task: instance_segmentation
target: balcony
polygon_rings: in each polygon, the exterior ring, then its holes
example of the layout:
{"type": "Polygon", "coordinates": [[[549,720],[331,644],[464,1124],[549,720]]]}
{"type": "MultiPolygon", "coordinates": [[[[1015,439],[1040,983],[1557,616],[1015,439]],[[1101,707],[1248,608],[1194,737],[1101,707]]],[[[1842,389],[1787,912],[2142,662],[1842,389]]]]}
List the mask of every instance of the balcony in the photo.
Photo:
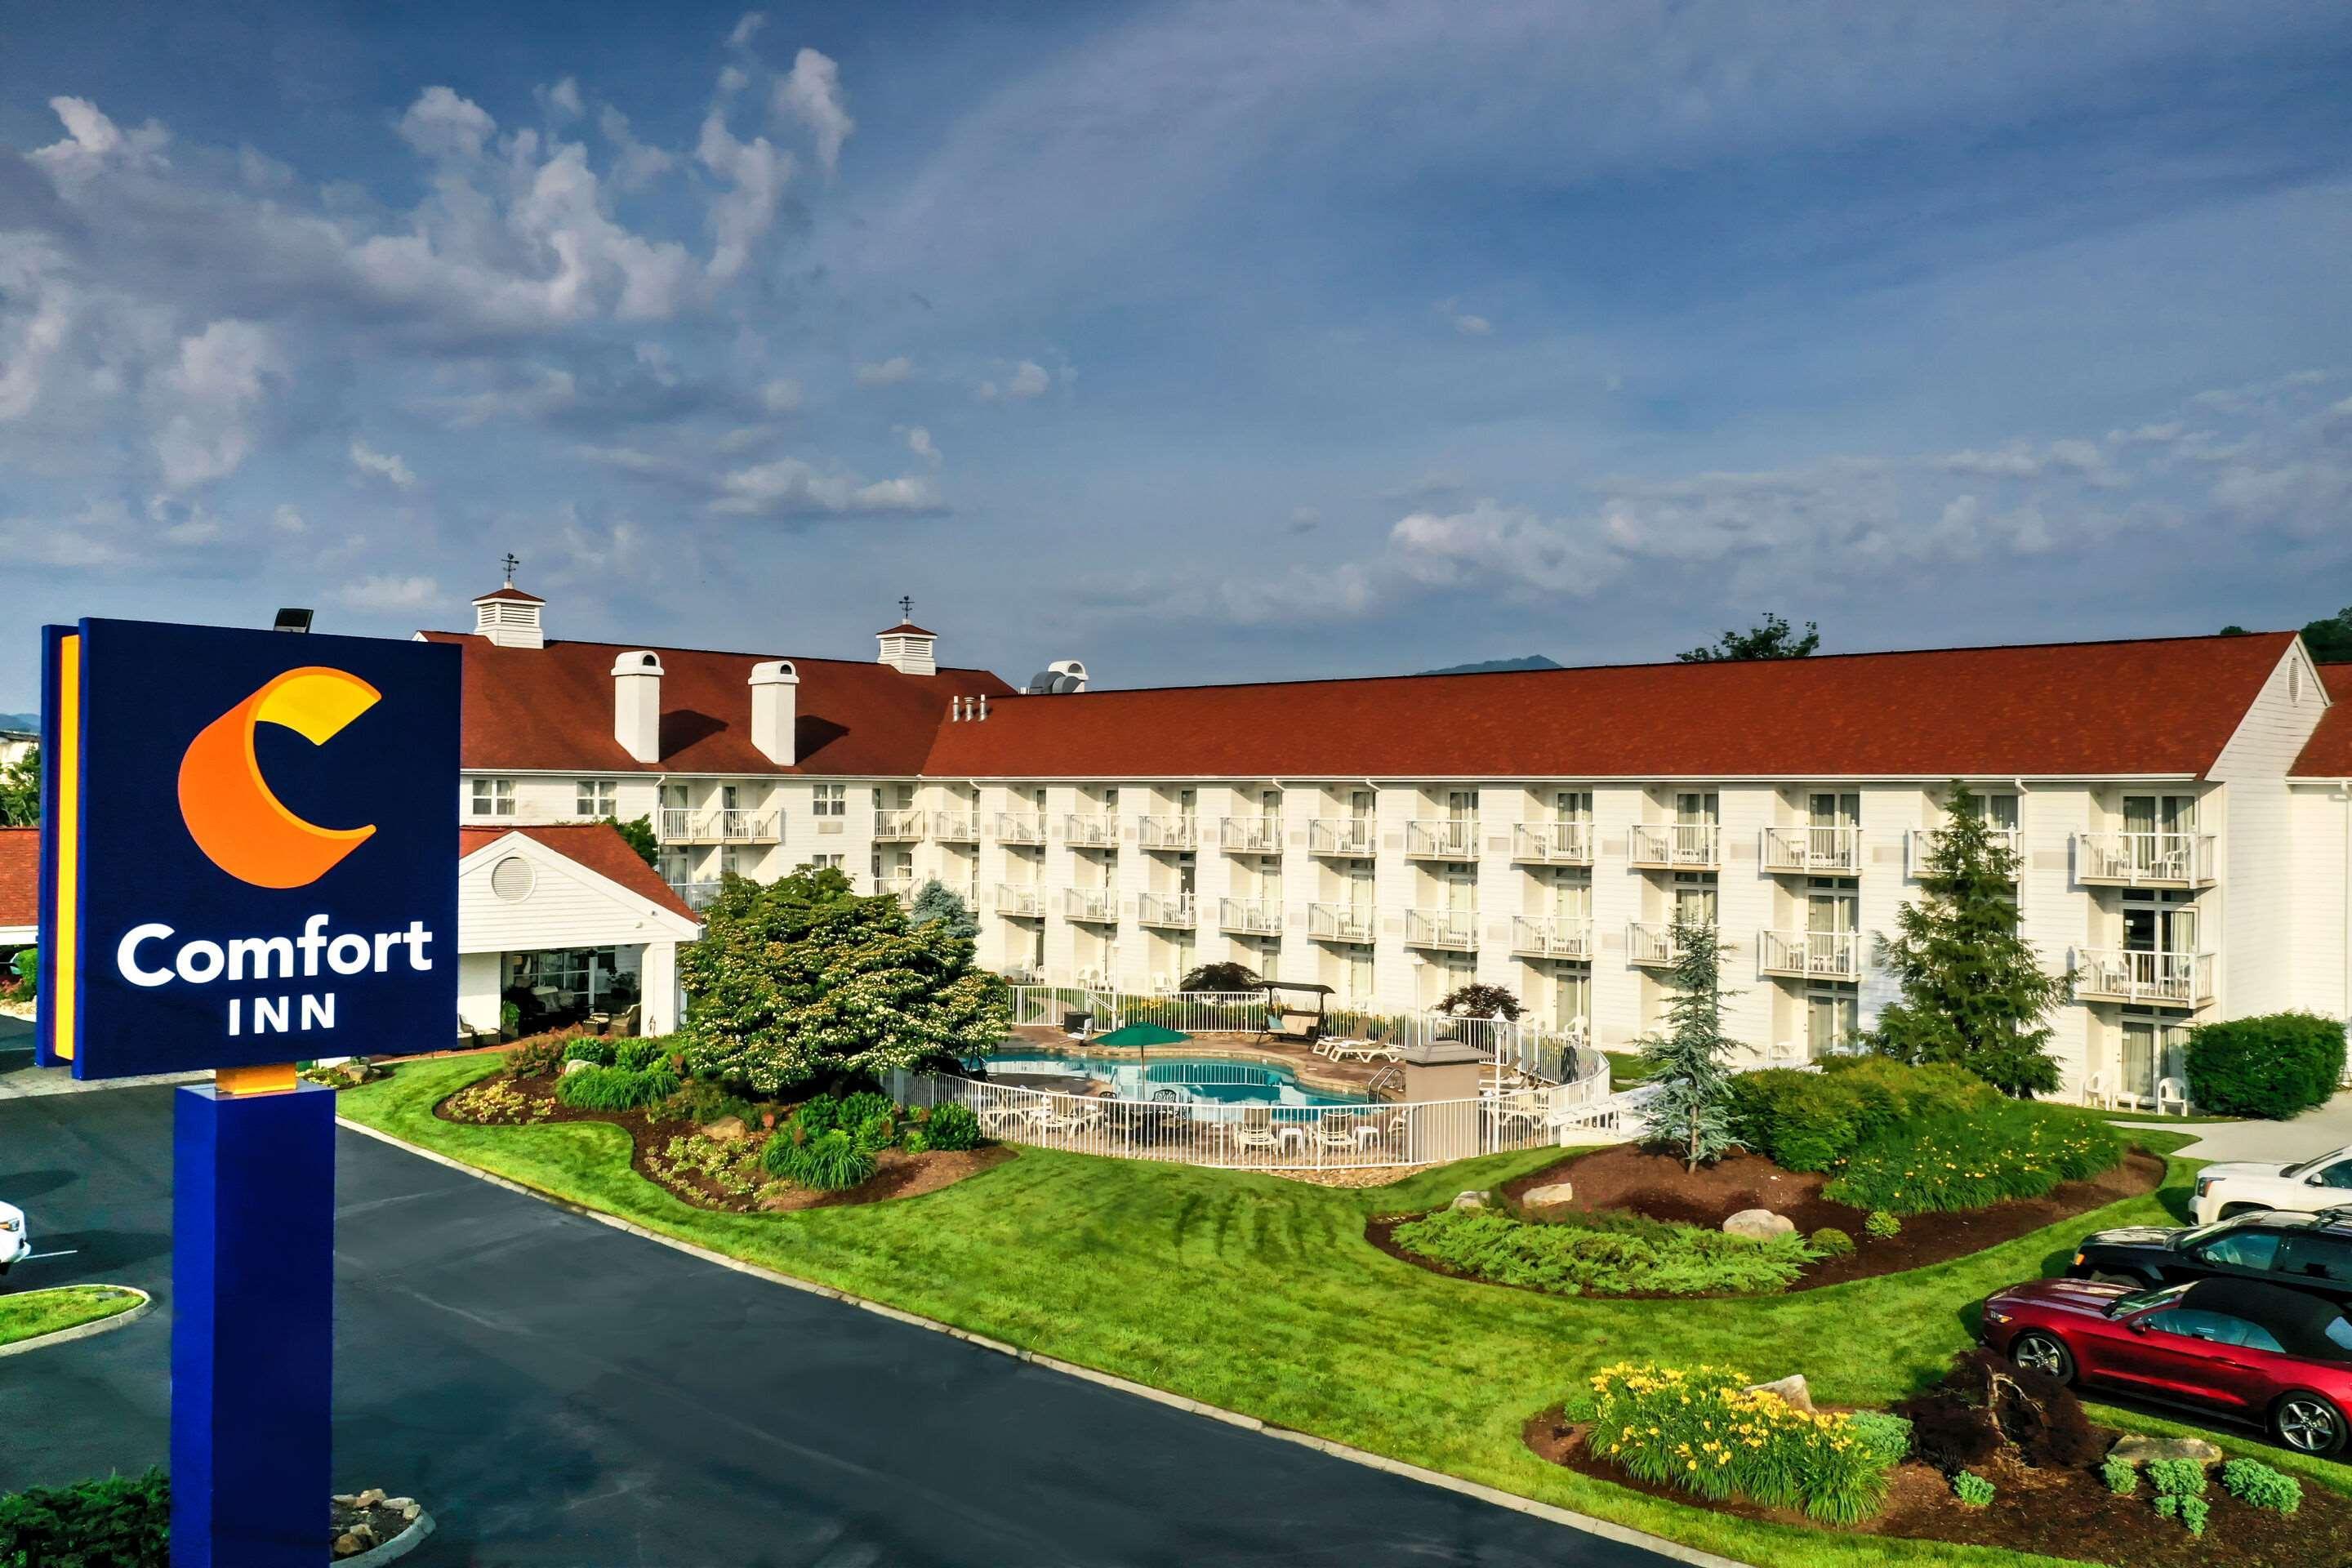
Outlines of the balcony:
{"type": "Polygon", "coordinates": [[[713,808],[698,811],[666,807],[660,810],[659,837],[668,843],[719,843],[775,842],[779,837],[780,812],[731,808],[713,808]]]}
{"type": "Polygon", "coordinates": [[[1046,839],[1046,816],[1041,812],[1004,812],[997,814],[995,820],[995,837],[1000,843],[1011,845],[1043,845],[1046,839]]]}
{"type": "Polygon", "coordinates": [[[931,836],[940,842],[978,843],[981,837],[981,825],[978,814],[943,811],[934,814],[931,825],[931,836]]]}
{"type": "Polygon", "coordinates": [[[2213,996],[2214,957],[2210,953],[2124,950],[2078,949],[2074,954],[2074,994],[2078,1000],[2115,1002],[2136,1005],[2190,1009],[2208,1004],[2213,996]]]}
{"type": "Polygon", "coordinates": [[[1283,849],[1282,824],[1278,817],[1264,816],[1227,817],[1220,824],[1220,846],[1225,852],[1242,854],[1280,855],[1283,849]]]}
{"type": "Polygon", "coordinates": [[[1225,898],[1220,900],[1219,925],[1221,930],[1230,933],[1261,935],[1277,935],[1283,928],[1283,914],[1279,904],[1264,900],[1225,898]]]}
{"type": "Polygon", "coordinates": [[[885,810],[877,814],[873,837],[877,841],[893,842],[919,841],[925,837],[928,822],[928,814],[913,806],[885,810]]]}
{"type": "Polygon", "coordinates": [[[1372,909],[1350,905],[1317,902],[1308,905],[1308,934],[1313,939],[1370,944],[1374,939],[1375,916],[1372,909]]]}
{"type": "Polygon", "coordinates": [[[878,877],[875,879],[876,896],[889,895],[898,898],[903,904],[910,900],[916,886],[916,879],[910,872],[878,877]]]}
{"type": "Polygon", "coordinates": [[[1629,923],[1627,933],[1628,962],[1637,965],[1658,967],[1670,966],[1680,960],[1681,952],[1674,940],[1672,921],[1635,921],[1629,923]]]}
{"type": "Polygon", "coordinates": [[[1189,893],[1171,895],[1146,892],[1139,895],[1138,922],[1147,926],[1191,930],[1198,923],[1192,896],[1189,893]]]}
{"type": "Polygon", "coordinates": [[[1469,952],[1477,946],[1476,926],[1477,917],[1475,910],[1407,910],[1405,941],[1408,946],[1469,952]]]}
{"type": "Polygon", "coordinates": [[[716,898],[723,883],[718,879],[674,881],[667,884],[672,891],[691,909],[698,910],[706,907],[716,898]]]}
{"type": "Polygon", "coordinates": [[[1371,858],[1375,853],[1374,824],[1370,817],[1345,816],[1316,818],[1308,823],[1308,847],[1310,854],[1347,858],[1371,858]]]}
{"type": "Polygon", "coordinates": [[[1569,915],[1514,916],[1512,925],[1512,952],[1519,954],[1590,961],[1593,951],[1592,923],[1588,918],[1569,915]]]}
{"type": "Polygon", "coordinates": [[[995,886],[994,907],[999,914],[1009,918],[1041,919],[1044,913],[1044,894],[1035,885],[1018,885],[1000,883],[995,886]]]}
{"type": "Polygon", "coordinates": [[[1861,831],[1857,826],[1768,826],[1761,831],[1759,860],[1765,872],[1848,877],[1857,875],[1862,865],[1861,831]]]}
{"type": "Polygon", "coordinates": [[[1860,980],[1861,934],[1853,931],[1766,931],[1759,932],[1759,970],[1763,974],[1820,980],[1853,982],[1860,980]]]}
{"type": "Polygon", "coordinates": [[[1641,868],[1717,869],[1720,867],[1720,827],[1715,824],[1636,824],[1629,830],[1628,864],[1641,868]]]}
{"type": "Polygon", "coordinates": [[[1118,900],[1115,889],[1067,889],[1064,894],[1064,913],[1068,920],[1100,923],[1116,923],[1118,920],[1118,900]]]}
{"type": "Polygon", "coordinates": [[[1197,818],[1189,816],[1146,816],[1139,820],[1139,845],[1147,850],[1181,851],[1197,849],[1199,836],[1197,818]]]}
{"type": "Polygon", "coordinates": [[[1406,824],[1405,853],[1408,858],[1457,861],[1476,859],[1478,852],[1478,824],[1475,818],[1414,819],[1406,824]]]}
{"type": "Polygon", "coordinates": [[[1118,820],[1115,813],[1067,813],[1065,817],[1065,839],[1070,846],[1080,847],[1116,847],[1119,840],[1118,820]]]}
{"type": "MultiPolygon", "coordinates": [[[[1907,875],[1915,880],[1928,875],[1928,865],[1942,832],[1941,828],[1914,828],[1906,836],[1907,875]]],[[[1988,828],[1988,838],[2006,848],[2022,868],[2022,837],[2021,828],[1988,828]]]]}
{"type": "Polygon", "coordinates": [[[1587,820],[1520,823],[1514,827],[1512,858],[1517,861],[1549,864],[1591,865],[1592,858],[1592,824],[1587,820]]]}
{"type": "Polygon", "coordinates": [[[2215,882],[2215,835],[2171,832],[2096,832],[2075,835],[2075,879],[2080,884],[2155,888],[2187,889],[2209,886],[2215,882]]]}

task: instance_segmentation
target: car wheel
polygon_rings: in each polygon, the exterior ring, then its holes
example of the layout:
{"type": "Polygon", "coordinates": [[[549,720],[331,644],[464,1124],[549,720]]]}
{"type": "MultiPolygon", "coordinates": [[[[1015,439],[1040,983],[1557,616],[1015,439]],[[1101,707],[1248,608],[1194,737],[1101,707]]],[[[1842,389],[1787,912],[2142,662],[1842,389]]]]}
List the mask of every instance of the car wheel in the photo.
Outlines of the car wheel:
{"type": "Polygon", "coordinates": [[[2021,1368],[2047,1374],[2067,1384],[2074,1380],[2075,1368],[2071,1353],[2062,1342],[2050,1334],[2030,1331],[2018,1336],[2010,1348],[2010,1359],[2021,1368]]]}
{"type": "Polygon", "coordinates": [[[2318,1394],[2296,1392],[2282,1398],[2273,1409],[2271,1424],[2273,1436],[2284,1446],[2298,1452],[2321,1456],[2331,1455],[2343,1448],[2347,1436],[2346,1418],[2333,1403],[2318,1394]]]}

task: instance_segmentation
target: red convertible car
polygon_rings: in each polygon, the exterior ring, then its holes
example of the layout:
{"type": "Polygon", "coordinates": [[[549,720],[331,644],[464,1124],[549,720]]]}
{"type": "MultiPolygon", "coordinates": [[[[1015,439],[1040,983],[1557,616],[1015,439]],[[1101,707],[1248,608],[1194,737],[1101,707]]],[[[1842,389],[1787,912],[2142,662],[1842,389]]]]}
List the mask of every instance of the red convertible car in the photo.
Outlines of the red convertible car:
{"type": "Polygon", "coordinates": [[[2352,1402],[2352,1324],[2336,1303],[2295,1289],[2237,1279],[2213,1278],[2153,1289],[2070,1279],[2038,1279],[2000,1290],[1983,1302],[1980,1338],[2021,1367],[2152,1400],[2261,1424],[2284,1446],[2312,1455],[2333,1455],[2345,1447],[2352,1402]]]}

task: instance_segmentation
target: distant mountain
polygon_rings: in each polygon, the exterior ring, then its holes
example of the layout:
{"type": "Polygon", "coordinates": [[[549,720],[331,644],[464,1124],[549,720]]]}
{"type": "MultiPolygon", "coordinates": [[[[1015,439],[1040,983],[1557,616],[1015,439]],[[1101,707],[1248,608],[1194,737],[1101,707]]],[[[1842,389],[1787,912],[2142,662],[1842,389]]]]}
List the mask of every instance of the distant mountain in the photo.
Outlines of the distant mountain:
{"type": "Polygon", "coordinates": [[[40,727],[38,713],[0,713],[0,730],[26,731],[37,732],[40,727]]]}
{"type": "Polygon", "coordinates": [[[1514,658],[1497,659],[1460,665],[1417,672],[1425,675],[1452,675],[1514,671],[1556,669],[1568,668],[1545,656],[1530,655],[1514,658]]]}

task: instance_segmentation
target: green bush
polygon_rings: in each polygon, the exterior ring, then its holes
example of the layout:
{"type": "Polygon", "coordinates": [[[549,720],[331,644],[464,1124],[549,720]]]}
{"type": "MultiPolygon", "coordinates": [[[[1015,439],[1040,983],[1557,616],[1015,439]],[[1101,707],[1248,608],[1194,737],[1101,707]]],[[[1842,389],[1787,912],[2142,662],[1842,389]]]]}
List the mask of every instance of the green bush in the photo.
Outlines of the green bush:
{"type": "Polygon", "coordinates": [[[1496,1211],[1444,1209],[1397,1226],[1392,1238],[1408,1250],[1479,1279],[1569,1295],[1648,1293],[1669,1295],[1776,1293],[1787,1289],[1814,1256],[1802,1238],[1793,1234],[1759,1241],[1691,1226],[1621,1213],[1578,1215],[1532,1225],[1496,1211]]]}
{"type": "Polygon", "coordinates": [[[560,1070],[568,1041],[556,1037],[543,1036],[515,1043],[508,1051],[506,1058],[509,1071],[518,1078],[543,1077],[560,1070]]]}
{"type": "Polygon", "coordinates": [[[624,1038],[614,1045],[614,1064],[628,1070],[642,1071],[663,1062],[675,1050],[670,1041],[663,1037],[624,1038]]]}
{"type": "Polygon", "coordinates": [[[1851,1416],[1799,1411],[1774,1394],[1746,1390],[1752,1380],[1743,1371],[1712,1366],[1682,1369],[1620,1363],[1591,1378],[1592,1422],[1587,1439],[1591,1449],[1643,1481],[1682,1488],[1716,1501],[1742,1494],[1767,1507],[1801,1507],[1811,1517],[1839,1525],[1855,1523],[1875,1512],[1885,1495],[1893,1461],[1885,1458],[1885,1441],[1862,1435],[1851,1416]]]}
{"type": "Polygon", "coordinates": [[[2201,1113],[2254,1118],[2286,1119],[2326,1101],[2338,1087],[2346,1063],[2346,1034],[2341,1021],[2305,1012],[2287,1012],[2199,1025],[2190,1031],[2185,1057],[2190,1100],[2201,1113]]]}
{"type": "Polygon", "coordinates": [[[863,1152],[872,1155],[891,1147],[898,1142],[898,1127],[895,1113],[889,1110],[868,1115],[859,1122],[852,1135],[854,1143],[863,1152]]]}
{"type": "Polygon", "coordinates": [[[583,1035],[570,1040],[564,1049],[564,1059],[586,1061],[593,1065],[610,1067],[617,1063],[617,1043],[610,1037],[583,1035]]]}
{"type": "Polygon", "coordinates": [[[1972,1472],[1961,1471],[1951,1477],[1952,1488],[1958,1501],[1968,1508],[1981,1509],[1990,1506],[1996,1495],[1996,1489],[1990,1481],[1972,1472]]]}
{"type": "Polygon", "coordinates": [[[969,1151],[978,1145],[982,1135],[977,1115],[970,1107],[951,1101],[934,1108],[921,1128],[928,1145],[932,1150],[945,1152],[969,1151]]]}
{"type": "Polygon", "coordinates": [[[1777,1068],[1741,1074],[1733,1080],[1732,1131],[1743,1145],[1790,1171],[1824,1172],[1834,1169],[1862,1144],[1905,1120],[1971,1110],[1993,1103],[1999,1097],[1988,1085],[1960,1068],[1945,1065],[1915,1066],[1878,1057],[1829,1058],[1819,1071],[1777,1068]]]}
{"type": "Polygon", "coordinates": [[[2137,1468],[2129,1461],[2117,1458],[2110,1458],[2103,1463],[2101,1470],[2102,1477],[2111,1492],[2119,1496],[2129,1496],[2137,1490],[2138,1477],[2137,1468]]]}
{"type": "Polygon", "coordinates": [[[2164,1494],[2156,1499],[2156,1509],[2162,1517],[2179,1519],[2193,1536],[2202,1536],[2210,1512],[2210,1503],[2200,1496],[2164,1494]]]}
{"type": "Polygon", "coordinates": [[[58,1488],[33,1488],[0,1498],[0,1564],[11,1568],[169,1568],[169,1483],[163,1470],[152,1468],[138,1477],[111,1476],[58,1488]]]}
{"type": "Polygon", "coordinates": [[[796,1126],[781,1131],[770,1139],[762,1153],[762,1164],[772,1173],[814,1191],[837,1191],[857,1186],[875,1174],[873,1155],[858,1147],[848,1131],[836,1128],[813,1133],[796,1126]]]}
{"type": "Polygon", "coordinates": [[[836,1125],[848,1129],[858,1129],[877,1116],[887,1116],[895,1113],[896,1106],[889,1097],[876,1090],[862,1089],[842,1097],[839,1102],[839,1119],[836,1125]]]}
{"type": "Polygon", "coordinates": [[[2251,1506],[2287,1513],[2297,1512],[2303,1497],[2300,1482],[2262,1461],[2251,1459],[2231,1459],[2223,1466],[2221,1475],[2222,1486],[2231,1496],[2251,1506]]]}
{"type": "Polygon", "coordinates": [[[2147,1467],[2148,1478],[2159,1498],[2202,1497],[2207,1488],[2207,1472],[2203,1462],[2186,1458],[2152,1459],[2147,1467]]]}
{"type": "Polygon", "coordinates": [[[37,948],[27,947],[13,954],[9,967],[16,977],[14,995],[18,1001],[32,1000],[37,993],[39,958],[37,948]]]}
{"type": "Polygon", "coordinates": [[[1887,1468],[1898,1465],[1910,1455],[1912,1423],[1904,1417],[1886,1412],[1859,1411],[1849,1416],[1850,1429],[1853,1436],[1887,1468]]]}
{"type": "Polygon", "coordinates": [[[731,1115],[743,1121],[749,1129],[758,1129],[763,1110],[772,1109],[735,1096],[715,1080],[695,1079],[685,1082],[677,1093],[662,1103],[656,1113],[665,1119],[688,1121],[702,1126],[731,1115]]]}
{"type": "Polygon", "coordinates": [[[557,1079],[554,1097],[565,1106],[590,1110],[618,1111],[648,1107],[678,1092],[681,1081],[665,1068],[633,1071],[621,1067],[593,1067],[557,1079]]]}
{"type": "Polygon", "coordinates": [[[1888,1239],[1899,1235],[1902,1228],[1899,1217],[1884,1209],[1874,1209],[1865,1217],[1864,1228],[1868,1235],[1878,1239],[1888,1239]]]}
{"type": "Polygon", "coordinates": [[[1856,1244],[1848,1233],[1839,1228],[1825,1226],[1815,1231],[1811,1237],[1811,1244],[1814,1251],[1824,1258],[1849,1256],[1856,1250],[1856,1244]]]}
{"type": "Polygon", "coordinates": [[[2124,1139],[2110,1123],[2083,1111],[2021,1101],[2000,1100],[1974,1111],[1939,1114],[1897,1123],[1859,1147],[1842,1173],[1822,1189],[1832,1201],[1898,1214],[1979,1209],[2001,1200],[2039,1197],[2064,1181],[2079,1180],[2112,1168],[2125,1155],[2124,1139]]]}

